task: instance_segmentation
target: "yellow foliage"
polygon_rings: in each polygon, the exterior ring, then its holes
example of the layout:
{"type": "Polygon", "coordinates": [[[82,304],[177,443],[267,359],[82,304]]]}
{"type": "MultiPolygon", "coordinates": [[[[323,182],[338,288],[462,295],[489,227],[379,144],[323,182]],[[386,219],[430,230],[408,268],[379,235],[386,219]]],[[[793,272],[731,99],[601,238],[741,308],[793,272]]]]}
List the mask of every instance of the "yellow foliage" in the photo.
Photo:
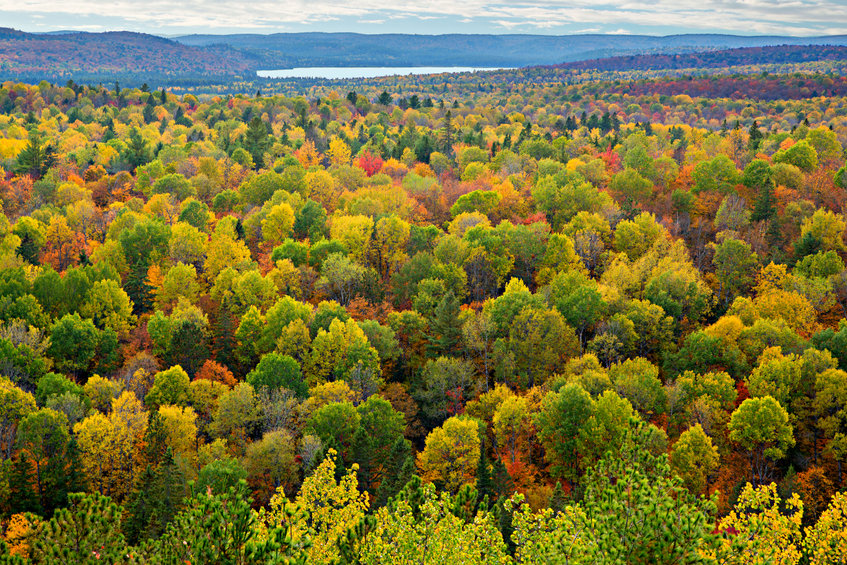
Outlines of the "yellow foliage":
{"type": "Polygon", "coordinates": [[[287,527],[295,540],[308,534],[312,545],[307,551],[309,564],[333,564],[340,556],[337,542],[346,536],[347,532],[363,520],[369,507],[369,496],[367,492],[359,493],[356,475],[359,466],[355,464],[339,481],[335,481],[336,451],[329,450],[327,457],[312,474],[305,479],[293,503],[288,500],[281,487],[271,499],[268,510],[260,509],[257,515],[259,526],[259,538],[267,537],[267,531],[275,527],[287,527]]]}
{"type": "Polygon", "coordinates": [[[19,557],[25,560],[29,559],[30,547],[30,539],[36,532],[41,521],[38,516],[28,513],[12,514],[7,527],[4,538],[10,555],[19,557]]]}

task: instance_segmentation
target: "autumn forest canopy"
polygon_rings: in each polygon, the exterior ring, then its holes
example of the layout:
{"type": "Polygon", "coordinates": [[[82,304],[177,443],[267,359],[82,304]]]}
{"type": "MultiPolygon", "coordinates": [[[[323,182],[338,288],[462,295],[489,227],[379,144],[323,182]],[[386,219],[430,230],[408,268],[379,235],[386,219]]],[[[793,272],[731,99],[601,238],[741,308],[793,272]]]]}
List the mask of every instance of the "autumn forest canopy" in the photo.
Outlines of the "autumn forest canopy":
{"type": "MultiPolygon", "coordinates": [[[[0,84],[0,563],[301,564],[836,564],[847,557],[847,52],[846,48],[750,47],[744,50],[645,55],[486,73],[334,81],[262,81],[246,78],[124,86],[72,80],[0,84]]],[[[197,68],[222,62],[210,54],[197,68]]]]}

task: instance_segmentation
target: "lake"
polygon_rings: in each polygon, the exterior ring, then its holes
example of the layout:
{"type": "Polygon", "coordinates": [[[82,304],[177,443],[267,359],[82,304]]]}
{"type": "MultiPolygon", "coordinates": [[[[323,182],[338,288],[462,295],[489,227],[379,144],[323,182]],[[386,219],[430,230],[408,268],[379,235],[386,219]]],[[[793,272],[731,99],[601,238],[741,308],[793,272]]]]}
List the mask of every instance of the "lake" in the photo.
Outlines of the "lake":
{"type": "Polygon", "coordinates": [[[402,75],[419,75],[445,73],[460,73],[480,71],[501,70],[497,68],[472,67],[435,67],[310,67],[274,70],[261,70],[257,71],[258,76],[264,78],[310,78],[333,79],[371,78],[377,77],[402,75]]]}

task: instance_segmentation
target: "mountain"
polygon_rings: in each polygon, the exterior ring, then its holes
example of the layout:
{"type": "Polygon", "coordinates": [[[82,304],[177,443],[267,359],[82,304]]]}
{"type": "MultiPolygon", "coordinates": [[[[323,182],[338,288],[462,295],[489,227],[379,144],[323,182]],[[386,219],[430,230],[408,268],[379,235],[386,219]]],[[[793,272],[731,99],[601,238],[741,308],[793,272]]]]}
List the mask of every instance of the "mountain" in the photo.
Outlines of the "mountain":
{"type": "Polygon", "coordinates": [[[152,35],[124,31],[99,33],[72,32],[48,34],[33,34],[7,28],[0,28],[0,79],[29,80],[27,81],[72,79],[79,80],[112,78],[167,77],[252,76],[257,61],[249,55],[225,46],[195,47],[152,35]]]}
{"type": "Polygon", "coordinates": [[[619,71],[720,68],[751,65],[802,63],[816,61],[847,61],[847,45],[820,45],[811,50],[809,46],[793,45],[780,45],[778,46],[754,47],[680,54],[655,54],[615,57],[571,62],[553,66],[560,69],[578,69],[608,71],[619,71]]]}
{"type": "Polygon", "coordinates": [[[131,87],[146,82],[152,86],[217,84],[256,79],[255,70],[308,66],[439,66],[512,67],[563,65],[567,68],[591,68],[618,69],[700,67],[711,65],[750,64],[765,57],[781,57],[792,60],[819,60],[822,50],[834,57],[842,54],[832,46],[847,46],[847,36],[800,38],[773,36],[693,35],[656,36],[585,35],[563,36],[527,35],[410,35],[396,34],[370,35],[351,33],[292,33],[265,35],[193,35],[170,38],[124,31],[98,33],[74,32],[28,33],[8,28],[0,28],[0,80],[63,82],[70,79],[80,82],[104,82],[117,80],[131,87]],[[756,50],[772,45],[788,45],[782,52],[756,50]],[[747,49],[734,53],[725,50],[737,48],[747,49]]]}
{"type": "Polygon", "coordinates": [[[388,34],[370,35],[351,33],[282,33],[267,35],[248,34],[234,35],[192,35],[173,37],[177,42],[196,47],[226,45],[260,59],[266,70],[302,66],[470,66],[517,67],[554,64],[619,55],[638,55],[648,53],[676,53],[778,45],[847,45],[847,36],[804,38],[776,36],[746,36],[695,34],[659,37],[638,35],[582,35],[560,36],[530,35],[418,35],[388,34]]]}

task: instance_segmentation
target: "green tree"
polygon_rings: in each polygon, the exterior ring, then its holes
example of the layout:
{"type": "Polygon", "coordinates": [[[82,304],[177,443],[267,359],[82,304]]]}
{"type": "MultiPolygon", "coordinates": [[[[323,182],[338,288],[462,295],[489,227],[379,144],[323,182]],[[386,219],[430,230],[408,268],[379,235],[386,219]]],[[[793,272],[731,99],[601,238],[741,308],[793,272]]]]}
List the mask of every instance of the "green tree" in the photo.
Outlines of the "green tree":
{"type": "Polygon", "coordinates": [[[297,361],[287,355],[280,355],[276,353],[269,353],[264,355],[254,370],[247,374],[246,379],[257,391],[264,387],[273,390],[284,388],[293,391],[299,398],[305,398],[309,392],[301,373],[300,366],[297,361]]]}
{"type": "Polygon", "coordinates": [[[555,477],[562,477],[574,482],[578,475],[579,441],[580,430],[592,412],[592,401],[590,396],[580,384],[570,382],[557,392],[549,392],[542,401],[540,411],[535,414],[534,419],[540,441],[545,450],[545,458],[551,465],[551,474],[555,477]]]}
{"type": "Polygon", "coordinates": [[[37,129],[34,128],[29,131],[27,144],[20,152],[17,157],[14,172],[18,174],[27,174],[36,179],[40,179],[55,162],[55,152],[50,144],[42,142],[42,138],[37,129]]]}
{"type": "Polygon", "coordinates": [[[127,551],[127,544],[120,530],[120,519],[121,509],[108,497],[97,494],[74,493],[69,495],[69,507],[58,510],[52,518],[40,525],[32,545],[31,554],[33,563],[66,564],[75,564],[84,565],[107,562],[117,562],[123,559],[127,551]]]}
{"type": "Polygon", "coordinates": [[[746,451],[753,479],[758,484],[765,484],[771,479],[773,470],[772,463],[785,457],[787,449],[794,445],[793,429],[787,412],[773,397],[765,396],[760,398],[748,398],[733,412],[728,427],[730,440],[736,443],[746,451]]]}

